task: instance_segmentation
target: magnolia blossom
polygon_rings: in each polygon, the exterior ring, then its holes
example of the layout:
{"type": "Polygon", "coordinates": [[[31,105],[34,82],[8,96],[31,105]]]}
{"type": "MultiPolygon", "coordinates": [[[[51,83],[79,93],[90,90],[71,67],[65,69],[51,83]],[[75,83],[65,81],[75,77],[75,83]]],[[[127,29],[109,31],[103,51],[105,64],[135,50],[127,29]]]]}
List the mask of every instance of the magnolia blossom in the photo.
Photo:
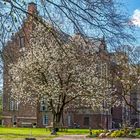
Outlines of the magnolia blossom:
{"type": "Polygon", "coordinates": [[[10,65],[11,69],[10,74],[12,78],[11,86],[11,90],[13,97],[21,102],[30,102],[35,103],[39,101],[43,98],[45,99],[48,107],[53,114],[57,114],[62,111],[66,108],[81,106],[91,107],[95,109],[95,107],[99,108],[108,107],[119,103],[116,96],[112,96],[115,91],[111,89],[111,86],[107,80],[109,75],[107,75],[108,65],[104,62],[102,62],[101,58],[97,55],[94,48],[91,49],[91,47],[95,47],[90,41],[86,44],[83,38],[79,36],[75,41],[75,38],[61,33],[55,29],[51,27],[46,24],[49,28],[47,29],[41,24],[37,24],[31,36],[30,41],[28,45],[25,49],[22,56],[18,60],[18,62],[10,65]],[[55,33],[55,36],[52,34],[55,33]],[[101,68],[104,66],[104,69],[101,68]]]}

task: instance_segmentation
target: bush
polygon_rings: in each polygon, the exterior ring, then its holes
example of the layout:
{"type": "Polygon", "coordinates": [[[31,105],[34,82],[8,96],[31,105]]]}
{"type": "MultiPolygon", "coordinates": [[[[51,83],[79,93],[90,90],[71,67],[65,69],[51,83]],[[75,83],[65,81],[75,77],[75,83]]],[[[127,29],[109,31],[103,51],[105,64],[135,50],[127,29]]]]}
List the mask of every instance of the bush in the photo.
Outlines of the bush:
{"type": "Polygon", "coordinates": [[[89,139],[90,138],[98,137],[101,133],[107,132],[104,130],[92,130],[92,135],[88,135],[89,139]]]}
{"type": "Polygon", "coordinates": [[[113,137],[120,137],[124,136],[125,132],[122,130],[114,130],[116,131],[112,132],[110,136],[113,137]]]}
{"type": "Polygon", "coordinates": [[[105,133],[107,131],[99,129],[97,130],[92,130],[92,135],[91,135],[86,136],[89,138],[93,138],[98,137],[101,133],[105,133]]]}
{"type": "Polygon", "coordinates": [[[136,133],[140,135],[140,128],[136,128],[136,133]]]}
{"type": "Polygon", "coordinates": [[[129,128],[125,128],[123,129],[124,133],[124,136],[128,136],[130,132],[130,129],[129,128]]]}
{"type": "Polygon", "coordinates": [[[129,137],[130,133],[130,132],[129,128],[125,128],[121,130],[117,130],[111,133],[111,137],[129,137]]]}
{"type": "Polygon", "coordinates": [[[136,128],[136,132],[132,134],[135,135],[135,137],[140,137],[140,128],[136,128]]]}
{"type": "Polygon", "coordinates": [[[107,132],[104,130],[92,130],[92,135],[98,136],[102,133],[107,132]]]}
{"type": "Polygon", "coordinates": [[[134,133],[130,132],[128,136],[132,138],[138,137],[137,133],[134,133]]]}

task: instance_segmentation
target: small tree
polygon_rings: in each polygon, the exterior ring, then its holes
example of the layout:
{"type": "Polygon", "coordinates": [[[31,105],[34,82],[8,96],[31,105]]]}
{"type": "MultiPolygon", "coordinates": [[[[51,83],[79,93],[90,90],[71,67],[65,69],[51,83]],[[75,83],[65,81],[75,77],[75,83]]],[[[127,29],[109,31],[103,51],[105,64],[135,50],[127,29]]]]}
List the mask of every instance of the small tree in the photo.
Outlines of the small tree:
{"type": "MultiPolygon", "coordinates": [[[[139,107],[138,109],[137,105],[140,99],[138,93],[140,85],[140,67],[139,63],[140,57],[139,49],[137,47],[126,45],[119,47],[118,48],[114,54],[114,59],[116,63],[116,69],[115,76],[113,80],[114,85],[116,83],[117,83],[120,90],[119,90],[120,92],[118,93],[121,93],[120,96],[122,99],[122,105],[125,110],[132,113],[133,112],[137,113],[140,112],[139,107]],[[134,97],[135,99],[135,100],[133,99],[134,97]]],[[[130,121],[128,117],[127,119],[125,115],[124,116],[124,123],[127,123],[125,122],[130,121]]],[[[131,115],[130,113],[129,115],[131,115]]]]}

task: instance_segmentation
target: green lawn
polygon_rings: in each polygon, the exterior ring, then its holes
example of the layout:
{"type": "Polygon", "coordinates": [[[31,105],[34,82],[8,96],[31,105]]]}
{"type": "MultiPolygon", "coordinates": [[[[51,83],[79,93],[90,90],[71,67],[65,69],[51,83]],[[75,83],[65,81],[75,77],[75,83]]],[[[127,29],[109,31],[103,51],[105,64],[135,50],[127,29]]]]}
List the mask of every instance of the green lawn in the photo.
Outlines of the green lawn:
{"type": "MultiPolygon", "coordinates": [[[[50,140],[54,137],[56,137],[56,136],[52,136],[51,137],[50,132],[48,129],[47,132],[45,128],[0,128],[0,140],[23,140],[27,137],[36,137],[37,139],[38,140],[50,140]]],[[[66,132],[59,132],[58,131],[57,136],[67,135],[82,134],[84,134],[88,135],[89,131],[88,129],[68,129],[68,131],[66,132]]]]}
{"type": "Polygon", "coordinates": [[[26,135],[41,136],[46,136],[50,134],[50,132],[45,130],[44,128],[0,128],[0,135],[6,135],[4,134],[9,135],[20,135],[18,136],[26,135]]]}

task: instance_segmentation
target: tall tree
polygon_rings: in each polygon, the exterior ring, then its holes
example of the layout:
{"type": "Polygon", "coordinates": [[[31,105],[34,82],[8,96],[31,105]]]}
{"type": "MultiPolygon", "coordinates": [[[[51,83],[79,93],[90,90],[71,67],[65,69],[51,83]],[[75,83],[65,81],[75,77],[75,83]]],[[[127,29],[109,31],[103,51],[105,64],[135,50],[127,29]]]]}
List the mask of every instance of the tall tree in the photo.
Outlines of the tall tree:
{"type": "MultiPolygon", "coordinates": [[[[96,77],[96,64],[100,63],[100,58],[95,60],[95,54],[91,55],[84,52],[77,51],[79,44],[74,42],[70,43],[71,39],[68,41],[64,41],[68,37],[62,35],[60,39],[58,36],[58,32],[53,32],[44,21],[48,21],[52,26],[61,32],[65,32],[70,35],[76,33],[80,34],[83,39],[82,44],[85,43],[85,46],[89,46],[88,45],[84,37],[99,38],[104,36],[108,45],[112,47],[115,47],[124,43],[130,43],[134,38],[129,32],[131,25],[126,13],[122,11],[120,3],[114,0],[44,0],[37,0],[37,6],[40,13],[32,13],[27,10],[27,1],[23,0],[13,0],[15,1],[8,0],[4,0],[0,2],[1,9],[0,10],[1,25],[0,28],[0,37],[1,48],[5,47],[5,43],[11,34],[17,31],[20,31],[18,27],[22,25],[22,21],[25,20],[25,16],[30,16],[40,23],[38,28],[36,28],[36,32],[33,32],[33,38],[29,45],[30,47],[29,52],[24,54],[25,58],[19,58],[18,62],[15,66],[11,64],[12,70],[9,72],[13,75],[12,80],[18,81],[19,85],[15,84],[17,82],[13,82],[13,88],[14,92],[19,91],[24,91],[19,95],[17,95],[17,98],[21,99],[20,97],[31,100],[30,96],[33,94],[21,94],[26,92],[25,88],[32,92],[27,93],[31,93],[35,92],[34,96],[40,96],[45,93],[54,100],[50,102],[49,106],[54,113],[54,118],[58,118],[56,116],[66,104],[68,102],[75,98],[84,95],[83,102],[87,102],[91,105],[92,103],[96,104],[98,101],[98,107],[103,100],[107,100],[111,105],[113,100],[115,105],[116,101],[117,102],[116,98],[109,98],[111,93],[115,91],[105,92],[106,90],[110,90],[110,83],[107,89],[103,86],[105,81],[102,77],[99,81],[96,77]],[[50,42],[47,41],[48,35],[52,36],[51,37],[50,42]],[[101,91],[108,95],[104,96],[101,91]],[[56,95],[61,98],[55,99],[56,95]],[[41,57],[44,61],[39,60],[41,57]],[[31,85],[27,86],[28,83],[31,83],[31,85]],[[41,37],[44,35],[46,39],[41,37]],[[51,94],[52,96],[49,94],[55,92],[55,94],[51,94]],[[65,96],[67,92],[68,97],[65,96]],[[74,94],[72,93],[77,93],[77,96],[74,94]],[[92,97],[91,100],[88,96],[92,97]],[[25,66],[23,60],[25,60],[25,66]],[[67,88],[70,86],[72,88],[67,88]],[[51,31],[51,35],[49,34],[51,31]],[[21,71],[19,70],[21,67],[21,71]],[[22,82],[20,81],[22,78],[22,82]],[[42,32],[45,31],[46,33],[42,32]],[[42,41],[45,40],[46,42],[42,41]],[[42,89],[38,88],[41,87],[42,89]]],[[[94,46],[98,47],[98,43],[94,43],[94,46]]],[[[92,48],[86,51],[91,52],[92,48]]]]}
{"type": "MultiPolygon", "coordinates": [[[[120,104],[118,99],[117,101],[117,96],[111,96],[115,94],[115,89],[112,89],[108,79],[109,79],[108,68],[108,63],[100,58],[95,45],[94,46],[95,41],[85,37],[84,39],[79,35],[72,37],[60,34],[59,32],[48,25],[47,26],[57,34],[57,40],[61,40],[61,45],[53,38],[51,33],[47,32],[44,32],[44,26],[39,23],[36,27],[31,36],[31,39],[27,51],[25,49],[23,56],[15,63],[10,65],[11,84],[12,94],[14,98],[20,102],[25,102],[37,103],[40,99],[45,99],[49,110],[53,113],[54,124],[60,124],[62,114],[65,108],[69,107],[73,102],[72,106],[81,105],[86,107],[99,108],[102,110],[104,101],[106,101],[106,106],[111,106],[120,104]],[[101,71],[102,68],[106,71],[101,71]]],[[[100,45],[101,41],[99,39],[98,44],[100,45]]]]}
{"type": "MultiPolygon", "coordinates": [[[[130,28],[131,27],[130,20],[127,15],[122,4],[114,0],[58,0],[38,0],[37,3],[38,11],[40,11],[39,15],[44,19],[50,22],[54,26],[63,31],[68,33],[69,34],[73,34],[74,32],[82,34],[91,37],[100,37],[104,36],[109,44],[114,47],[125,42],[127,42],[132,41],[133,37],[129,32],[127,32],[130,28]]],[[[37,17],[37,13],[32,13],[26,9],[28,2],[25,0],[18,0],[13,1],[9,0],[4,0],[0,2],[0,4],[1,8],[0,13],[1,22],[0,31],[2,31],[1,36],[1,42],[4,43],[5,37],[9,35],[8,32],[10,33],[19,30],[18,27],[22,25],[22,22],[25,18],[26,14],[29,15],[34,16],[36,20],[40,21],[38,15],[37,17]]]]}

